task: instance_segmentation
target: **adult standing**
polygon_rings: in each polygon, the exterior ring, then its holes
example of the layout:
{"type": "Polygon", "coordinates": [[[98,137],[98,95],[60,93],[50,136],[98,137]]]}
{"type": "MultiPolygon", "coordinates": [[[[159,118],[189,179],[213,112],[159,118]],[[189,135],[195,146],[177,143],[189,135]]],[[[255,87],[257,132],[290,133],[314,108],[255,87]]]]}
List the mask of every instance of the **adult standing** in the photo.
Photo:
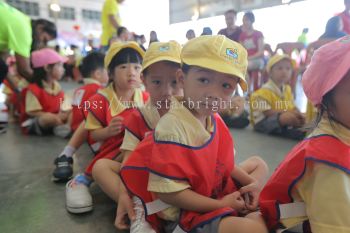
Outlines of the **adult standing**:
{"type": "MultiPolygon", "coordinates": [[[[48,41],[56,38],[57,34],[56,26],[51,22],[44,19],[32,20],[26,15],[9,5],[3,1],[0,1],[0,53],[6,53],[11,50],[15,53],[17,67],[19,74],[31,82],[32,72],[33,72],[30,66],[30,52],[37,49],[44,47],[48,41]]],[[[4,58],[0,58],[0,67],[2,67],[0,74],[0,84],[7,74],[6,69],[7,66],[4,58]]]]}
{"type": "Polygon", "coordinates": [[[125,0],[105,0],[102,11],[101,22],[102,20],[102,30],[101,41],[101,45],[104,51],[107,51],[109,44],[110,39],[116,34],[117,30],[121,25],[121,18],[119,12],[119,4],[123,2],[125,0]]]}
{"type": "Polygon", "coordinates": [[[340,14],[339,15],[340,19],[341,18],[343,25],[343,31],[348,34],[350,34],[350,0],[344,0],[345,10],[340,14]]]}
{"type": "Polygon", "coordinates": [[[254,29],[253,25],[255,21],[255,17],[253,13],[251,12],[246,12],[243,17],[243,20],[242,33],[240,34],[239,41],[247,50],[248,54],[248,71],[255,70],[263,68],[264,64],[264,38],[262,32],[258,31],[254,29]]]}
{"type": "Polygon", "coordinates": [[[226,11],[224,15],[225,15],[225,19],[227,27],[219,31],[218,34],[223,35],[224,35],[230,39],[237,42],[239,41],[239,37],[241,33],[241,28],[235,24],[236,21],[237,13],[235,10],[231,9],[231,10],[226,11]]]}

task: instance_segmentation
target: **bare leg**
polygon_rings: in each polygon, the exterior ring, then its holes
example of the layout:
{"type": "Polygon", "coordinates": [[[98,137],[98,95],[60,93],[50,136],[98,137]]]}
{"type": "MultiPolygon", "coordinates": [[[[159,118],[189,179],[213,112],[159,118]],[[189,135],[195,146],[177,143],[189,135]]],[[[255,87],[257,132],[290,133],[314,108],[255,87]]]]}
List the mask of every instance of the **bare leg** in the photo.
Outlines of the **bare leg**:
{"type": "Polygon", "coordinates": [[[261,185],[262,188],[265,184],[267,180],[269,169],[268,171],[268,167],[264,160],[257,156],[253,156],[239,164],[239,168],[240,167],[250,175],[258,181],[261,185]]]}
{"type": "Polygon", "coordinates": [[[106,194],[117,203],[118,202],[119,194],[119,189],[120,179],[117,173],[118,173],[121,167],[121,165],[119,162],[107,159],[101,159],[97,161],[93,167],[92,171],[92,175],[95,181],[106,194]]]}
{"type": "Polygon", "coordinates": [[[219,226],[218,233],[268,233],[268,231],[264,223],[263,223],[259,221],[250,219],[251,218],[235,217],[227,217],[225,218],[224,218],[220,221],[219,226]]]}
{"type": "Polygon", "coordinates": [[[50,128],[58,125],[63,124],[62,122],[56,114],[46,112],[41,115],[38,120],[40,126],[44,128],[50,128]]]}
{"type": "Polygon", "coordinates": [[[75,148],[75,149],[79,149],[83,143],[87,140],[88,131],[86,130],[84,125],[85,123],[85,121],[83,121],[75,131],[68,143],[68,146],[71,146],[75,148]]]}

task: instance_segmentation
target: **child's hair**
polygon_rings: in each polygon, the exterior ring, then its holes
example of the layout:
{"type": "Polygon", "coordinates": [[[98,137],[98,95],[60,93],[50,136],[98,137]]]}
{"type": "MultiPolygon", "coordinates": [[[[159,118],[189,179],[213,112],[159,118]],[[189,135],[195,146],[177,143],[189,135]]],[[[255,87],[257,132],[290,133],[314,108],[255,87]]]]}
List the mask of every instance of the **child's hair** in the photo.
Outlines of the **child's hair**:
{"type": "MultiPolygon", "coordinates": [[[[44,67],[39,67],[37,68],[33,68],[33,77],[32,82],[36,84],[40,87],[43,88],[43,82],[41,81],[47,81],[48,72],[46,71],[44,67]]],[[[47,64],[47,69],[52,70],[55,64],[49,64],[48,66],[47,64]]]]}
{"type": "Polygon", "coordinates": [[[254,12],[249,11],[245,13],[243,17],[247,17],[253,24],[255,21],[255,17],[253,13],[254,12]]]}
{"type": "Polygon", "coordinates": [[[91,52],[83,59],[81,64],[79,67],[79,69],[83,77],[84,78],[91,77],[91,75],[95,70],[104,68],[104,54],[99,52],[91,52]]]}
{"type": "Polygon", "coordinates": [[[120,37],[123,32],[127,30],[127,28],[125,27],[118,27],[117,32],[117,36],[120,37]]]}
{"type": "Polygon", "coordinates": [[[108,71],[110,75],[113,74],[114,69],[119,65],[124,64],[131,63],[135,63],[142,64],[142,59],[143,61],[141,54],[140,54],[135,50],[131,48],[125,48],[121,50],[112,58],[112,59],[108,66],[108,71]]]}
{"type": "Polygon", "coordinates": [[[191,67],[191,66],[184,63],[182,63],[181,68],[184,74],[187,74],[189,71],[191,67]]]}
{"type": "Polygon", "coordinates": [[[233,10],[235,9],[231,9],[229,10],[228,10],[224,13],[225,15],[231,13],[235,15],[236,16],[237,15],[237,11],[233,10]]]}
{"type": "MultiPolygon", "coordinates": [[[[162,62],[173,67],[180,68],[180,64],[179,63],[163,60],[165,61],[160,61],[162,62]]],[[[144,77],[146,77],[148,73],[148,68],[150,67],[148,67],[142,71],[144,77]]]]}

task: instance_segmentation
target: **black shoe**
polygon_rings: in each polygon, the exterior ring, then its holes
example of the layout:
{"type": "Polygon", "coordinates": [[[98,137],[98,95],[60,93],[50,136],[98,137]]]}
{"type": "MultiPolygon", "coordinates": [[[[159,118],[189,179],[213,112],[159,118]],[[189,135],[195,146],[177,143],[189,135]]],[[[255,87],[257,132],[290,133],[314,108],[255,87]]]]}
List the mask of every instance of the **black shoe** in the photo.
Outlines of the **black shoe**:
{"type": "Polygon", "coordinates": [[[54,163],[56,166],[56,167],[53,173],[53,180],[57,182],[62,181],[66,181],[72,178],[73,173],[73,169],[72,167],[73,163],[73,159],[72,157],[68,157],[65,155],[58,157],[55,159],[54,163]]]}

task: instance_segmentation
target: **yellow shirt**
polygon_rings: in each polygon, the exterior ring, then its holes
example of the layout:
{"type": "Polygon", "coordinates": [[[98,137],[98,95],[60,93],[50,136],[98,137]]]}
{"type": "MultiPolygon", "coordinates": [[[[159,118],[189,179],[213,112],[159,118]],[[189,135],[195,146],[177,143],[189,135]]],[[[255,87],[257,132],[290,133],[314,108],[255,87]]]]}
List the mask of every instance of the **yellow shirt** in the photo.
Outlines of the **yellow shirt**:
{"type": "MultiPolygon", "coordinates": [[[[147,124],[151,129],[155,128],[160,118],[160,117],[159,113],[156,107],[149,101],[146,105],[139,108],[139,110],[142,114],[147,124]]],[[[137,137],[132,134],[128,129],[125,129],[125,133],[124,137],[123,142],[120,148],[124,151],[132,151],[136,148],[140,141],[137,137]]]]}
{"type": "Polygon", "coordinates": [[[109,15],[113,15],[119,26],[120,24],[121,26],[121,19],[119,13],[119,9],[117,0],[105,0],[103,7],[101,16],[102,26],[101,45],[103,46],[107,46],[109,41],[116,32],[116,30],[112,24],[111,24],[109,19],[109,15]]]}
{"type": "Polygon", "coordinates": [[[271,79],[269,81],[251,95],[250,101],[251,117],[251,124],[255,124],[259,122],[265,118],[264,112],[269,110],[284,111],[292,110],[295,108],[294,99],[291,89],[290,85],[284,85],[281,90],[271,79]]]}
{"type": "MultiPolygon", "coordinates": [[[[349,219],[350,213],[350,175],[339,169],[322,163],[312,162],[314,163],[308,163],[303,177],[296,185],[292,192],[292,196],[295,201],[303,201],[306,205],[306,212],[308,217],[291,218],[282,220],[282,224],[289,228],[300,223],[308,218],[310,222],[313,233],[350,233],[350,223],[349,219]]],[[[330,134],[340,139],[341,141],[350,146],[350,130],[338,124],[333,124],[334,130],[327,119],[322,119],[318,126],[309,137],[324,134],[330,134]]]]}
{"type": "MultiPolygon", "coordinates": [[[[156,127],[155,132],[155,136],[156,140],[175,142],[195,147],[202,145],[210,139],[213,129],[213,125],[209,116],[207,119],[207,127],[205,128],[198,119],[194,117],[192,113],[185,107],[176,98],[172,98],[170,111],[162,117],[156,127]]],[[[152,192],[165,193],[169,193],[181,191],[191,187],[188,183],[173,180],[158,176],[150,172],[148,187],[148,190],[152,192]]],[[[175,207],[170,207],[158,215],[165,220],[176,221],[179,213],[179,209],[175,207]]]]}
{"type": "MultiPolygon", "coordinates": [[[[25,109],[26,113],[34,111],[38,111],[42,110],[42,107],[39,101],[36,97],[32,92],[28,90],[26,94],[25,101],[25,109]]],[[[43,88],[45,91],[51,95],[56,95],[61,91],[61,87],[59,83],[56,81],[54,81],[52,86],[47,83],[48,82],[43,81],[43,88]]]]}
{"type": "MultiPolygon", "coordinates": [[[[122,103],[114,90],[113,83],[110,83],[107,87],[99,91],[100,94],[106,97],[107,100],[109,100],[109,107],[108,111],[111,111],[111,116],[113,117],[119,114],[127,108],[128,108],[127,104],[122,103]]],[[[88,112],[85,125],[85,128],[89,130],[93,130],[97,129],[104,128],[104,127],[98,119],[90,112],[88,112]]],[[[135,107],[139,107],[143,105],[143,97],[141,89],[137,88],[134,93],[133,98],[133,102],[135,105],[135,107]]],[[[93,107],[93,103],[92,102],[91,107],[93,107]]],[[[98,106],[99,102],[95,104],[98,106]]]]}

